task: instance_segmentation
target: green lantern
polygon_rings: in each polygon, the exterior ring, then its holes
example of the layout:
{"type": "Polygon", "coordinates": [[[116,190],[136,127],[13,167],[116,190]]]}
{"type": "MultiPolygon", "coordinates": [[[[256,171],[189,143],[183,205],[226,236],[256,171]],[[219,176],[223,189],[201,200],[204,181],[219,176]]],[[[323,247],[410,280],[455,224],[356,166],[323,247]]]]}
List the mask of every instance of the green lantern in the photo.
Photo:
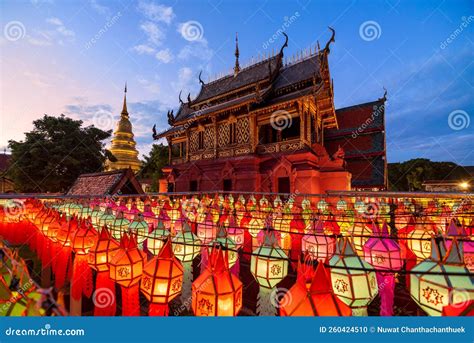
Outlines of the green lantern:
{"type": "Polygon", "coordinates": [[[137,242],[141,248],[143,246],[143,242],[147,239],[149,228],[148,224],[141,213],[137,213],[134,218],[133,221],[129,224],[128,231],[133,234],[137,236],[137,242]]]}
{"type": "Polygon", "coordinates": [[[410,283],[410,292],[411,296],[422,309],[430,316],[441,316],[443,307],[449,305],[456,306],[460,306],[474,300],[474,287],[472,279],[472,275],[463,263],[463,255],[462,242],[458,242],[457,239],[453,239],[449,252],[445,255],[444,241],[434,238],[431,241],[431,257],[418,264],[411,270],[410,283]]]}
{"type": "Polygon", "coordinates": [[[106,226],[109,228],[112,235],[115,239],[119,241],[124,233],[127,233],[130,225],[130,221],[124,218],[123,211],[118,211],[116,218],[112,213],[110,208],[107,208],[105,214],[101,217],[100,222],[100,227],[106,226]]]}
{"type": "Polygon", "coordinates": [[[338,248],[335,255],[330,259],[329,263],[331,267],[331,279],[334,292],[341,300],[351,307],[354,315],[367,315],[367,307],[377,295],[378,289],[375,270],[370,264],[363,260],[356,254],[352,245],[348,238],[344,238],[339,241],[338,248]]]}
{"type": "Polygon", "coordinates": [[[159,220],[157,226],[152,232],[148,234],[147,241],[147,249],[154,255],[158,255],[158,254],[163,246],[166,239],[169,237],[170,233],[169,231],[165,229],[163,222],[159,220]]]}

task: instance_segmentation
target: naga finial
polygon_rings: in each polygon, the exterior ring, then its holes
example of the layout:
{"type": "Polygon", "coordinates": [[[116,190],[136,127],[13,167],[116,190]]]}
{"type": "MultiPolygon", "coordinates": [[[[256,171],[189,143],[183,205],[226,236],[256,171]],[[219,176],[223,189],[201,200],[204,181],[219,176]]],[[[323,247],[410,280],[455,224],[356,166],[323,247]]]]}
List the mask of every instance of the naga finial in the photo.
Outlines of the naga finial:
{"type": "Polygon", "coordinates": [[[198,77],[199,79],[200,84],[204,86],[205,84],[201,77],[202,73],[202,70],[201,70],[198,77]]]}
{"type": "Polygon", "coordinates": [[[182,99],[181,100],[182,89],[179,93],[179,101],[183,106],[184,104],[184,103],[182,99]]]}
{"type": "Polygon", "coordinates": [[[152,137],[155,141],[157,138],[156,124],[154,124],[152,129],[153,135],[152,133],[152,137]]]}
{"type": "Polygon", "coordinates": [[[188,104],[192,103],[191,102],[191,97],[189,92],[187,98],[188,104]]]}
{"type": "Polygon", "coordinates": [[[326,44],[324,50],[325,51],[329,52],[329,47],[331,42],[335,42],[335,30],[333,28],[329,27],[328,27],[329,29],[332,33],[331,37],[327,43],[326,44]]]}
{"type": "Polygon", "coordinates": [[[288,35],[284,32],[281,33],[285,36],[285,42],[281,48],[279,54],[282,55],[283,55],[283,51],[285,47],[288,47],[288,35]]]}
{"type": "Polygon", "coordinates": [[[168,111],[167,115],[168,119],[168,123],[169,125],[173,125],[175,121],[174,115],[173,114],[174,110],[170,110],[172,111],[168,111]]]}

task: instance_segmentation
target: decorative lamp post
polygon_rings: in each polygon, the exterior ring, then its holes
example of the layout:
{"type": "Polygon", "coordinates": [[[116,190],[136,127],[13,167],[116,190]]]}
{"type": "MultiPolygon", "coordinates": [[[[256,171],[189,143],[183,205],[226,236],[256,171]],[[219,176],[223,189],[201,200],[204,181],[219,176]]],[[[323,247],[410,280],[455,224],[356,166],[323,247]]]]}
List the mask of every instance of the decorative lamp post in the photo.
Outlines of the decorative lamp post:
{"type": "Polygon", "coordinates": [[[352,314],[359,316],[367,316],[367,307],[372,301],[378,293],[378,289],[375,270],[368,263],[364,261],[356,254],[352,245],[346,237],[340,240],[336,253],[329,262],[331,269],[331,277],[334,293],[345,303],[352,308],[352,314]]]}

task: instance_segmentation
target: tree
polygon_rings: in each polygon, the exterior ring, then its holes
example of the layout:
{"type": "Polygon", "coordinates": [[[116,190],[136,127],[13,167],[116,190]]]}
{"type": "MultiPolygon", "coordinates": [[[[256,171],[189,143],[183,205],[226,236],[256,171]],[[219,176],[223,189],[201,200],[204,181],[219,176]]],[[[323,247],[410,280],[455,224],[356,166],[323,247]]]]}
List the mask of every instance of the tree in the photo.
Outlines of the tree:
{"type": "Polygon", "coordinates": [[[429,180],[459,180],[470,179],[470,175],[463,167],[451,162],[433,162],[428,159],[418,158],[420,159],[414,159],[400,163],[392,163],[388,164],[389,189],[395,191],[418,191],[423,189],[422,182],[429,180]]]}
{"type": "Polygon", "coordinates": [[[99,172],[103,170],[104,163],[111,154],[105,148],[103,141],[110,137],[111,131],[103,131],[93,126],[82,127],[83,122],[79,120],[74,120],[63,115],[59,117],[44,115],[44,117],[33,122],[34,127],[32,131],[25,133],[25,141],[19,141],[9,140],[9,146],[12,152],[11,163],[8,174],[13,180],[17,189],[21,192],[64,192],[69,188],[79,175],[84,173],[99,172]]]}
{"type": "Polygon", "coordinates": [[[166,146],[162,144],[153,144],[152,148],[150,152],[149,156],[144,156],[145,162],[144,160],[143,166],[138,175],[142,178],[151,178],[152,182],[151,191],[154,192],[158,191],[159,186],[158,181],[163,175],[162,168],[168,164],[168,146],[166,146]]]}

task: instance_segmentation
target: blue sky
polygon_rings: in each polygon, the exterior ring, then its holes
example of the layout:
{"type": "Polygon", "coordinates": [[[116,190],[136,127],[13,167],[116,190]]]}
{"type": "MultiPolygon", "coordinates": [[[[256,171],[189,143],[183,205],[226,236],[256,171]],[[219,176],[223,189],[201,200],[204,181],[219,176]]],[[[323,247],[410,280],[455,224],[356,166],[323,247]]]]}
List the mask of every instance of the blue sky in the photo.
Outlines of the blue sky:
{"type": "Polygon", "coordinates": [[[155,122],[159,130],[166,128],[166,111],[178,106],[178,92],[195,94],[199,91],[198,72],[203,69],[203,80],[214,78],[216,74],[229,72],[234,62],[235,32],[239,34],[240,60],[243,66],[253,59],[279,49],[284,40],[277,30],[284,29],[290,38],[285,54],[290,56],[316,44],[318,39],[323,46],[330,36],[327,26],[336,28],[336,42],[331,46],[330,67],[334,82],[336,108],[372,101],[382,96],[384,86],[388,91],[386,114],[387,148],[389,162],[404,161],[418,156],[440,161],[452,161],[464,165],[474,165],[474,2],[470,1],[235,1],[177,1],[33,0],[28,1],[2,1],[0,8],[1,95],[0,148],[6,146],[8,139],[22,139],[24,132],[32,128],[31,122],[45,113],[56,115],[63,113],[105,129],[112,129],[121,109],[124,82],[128,81],[128,104],[140,152],[147,153],[152,143],[151,128],[155,122]]]}

